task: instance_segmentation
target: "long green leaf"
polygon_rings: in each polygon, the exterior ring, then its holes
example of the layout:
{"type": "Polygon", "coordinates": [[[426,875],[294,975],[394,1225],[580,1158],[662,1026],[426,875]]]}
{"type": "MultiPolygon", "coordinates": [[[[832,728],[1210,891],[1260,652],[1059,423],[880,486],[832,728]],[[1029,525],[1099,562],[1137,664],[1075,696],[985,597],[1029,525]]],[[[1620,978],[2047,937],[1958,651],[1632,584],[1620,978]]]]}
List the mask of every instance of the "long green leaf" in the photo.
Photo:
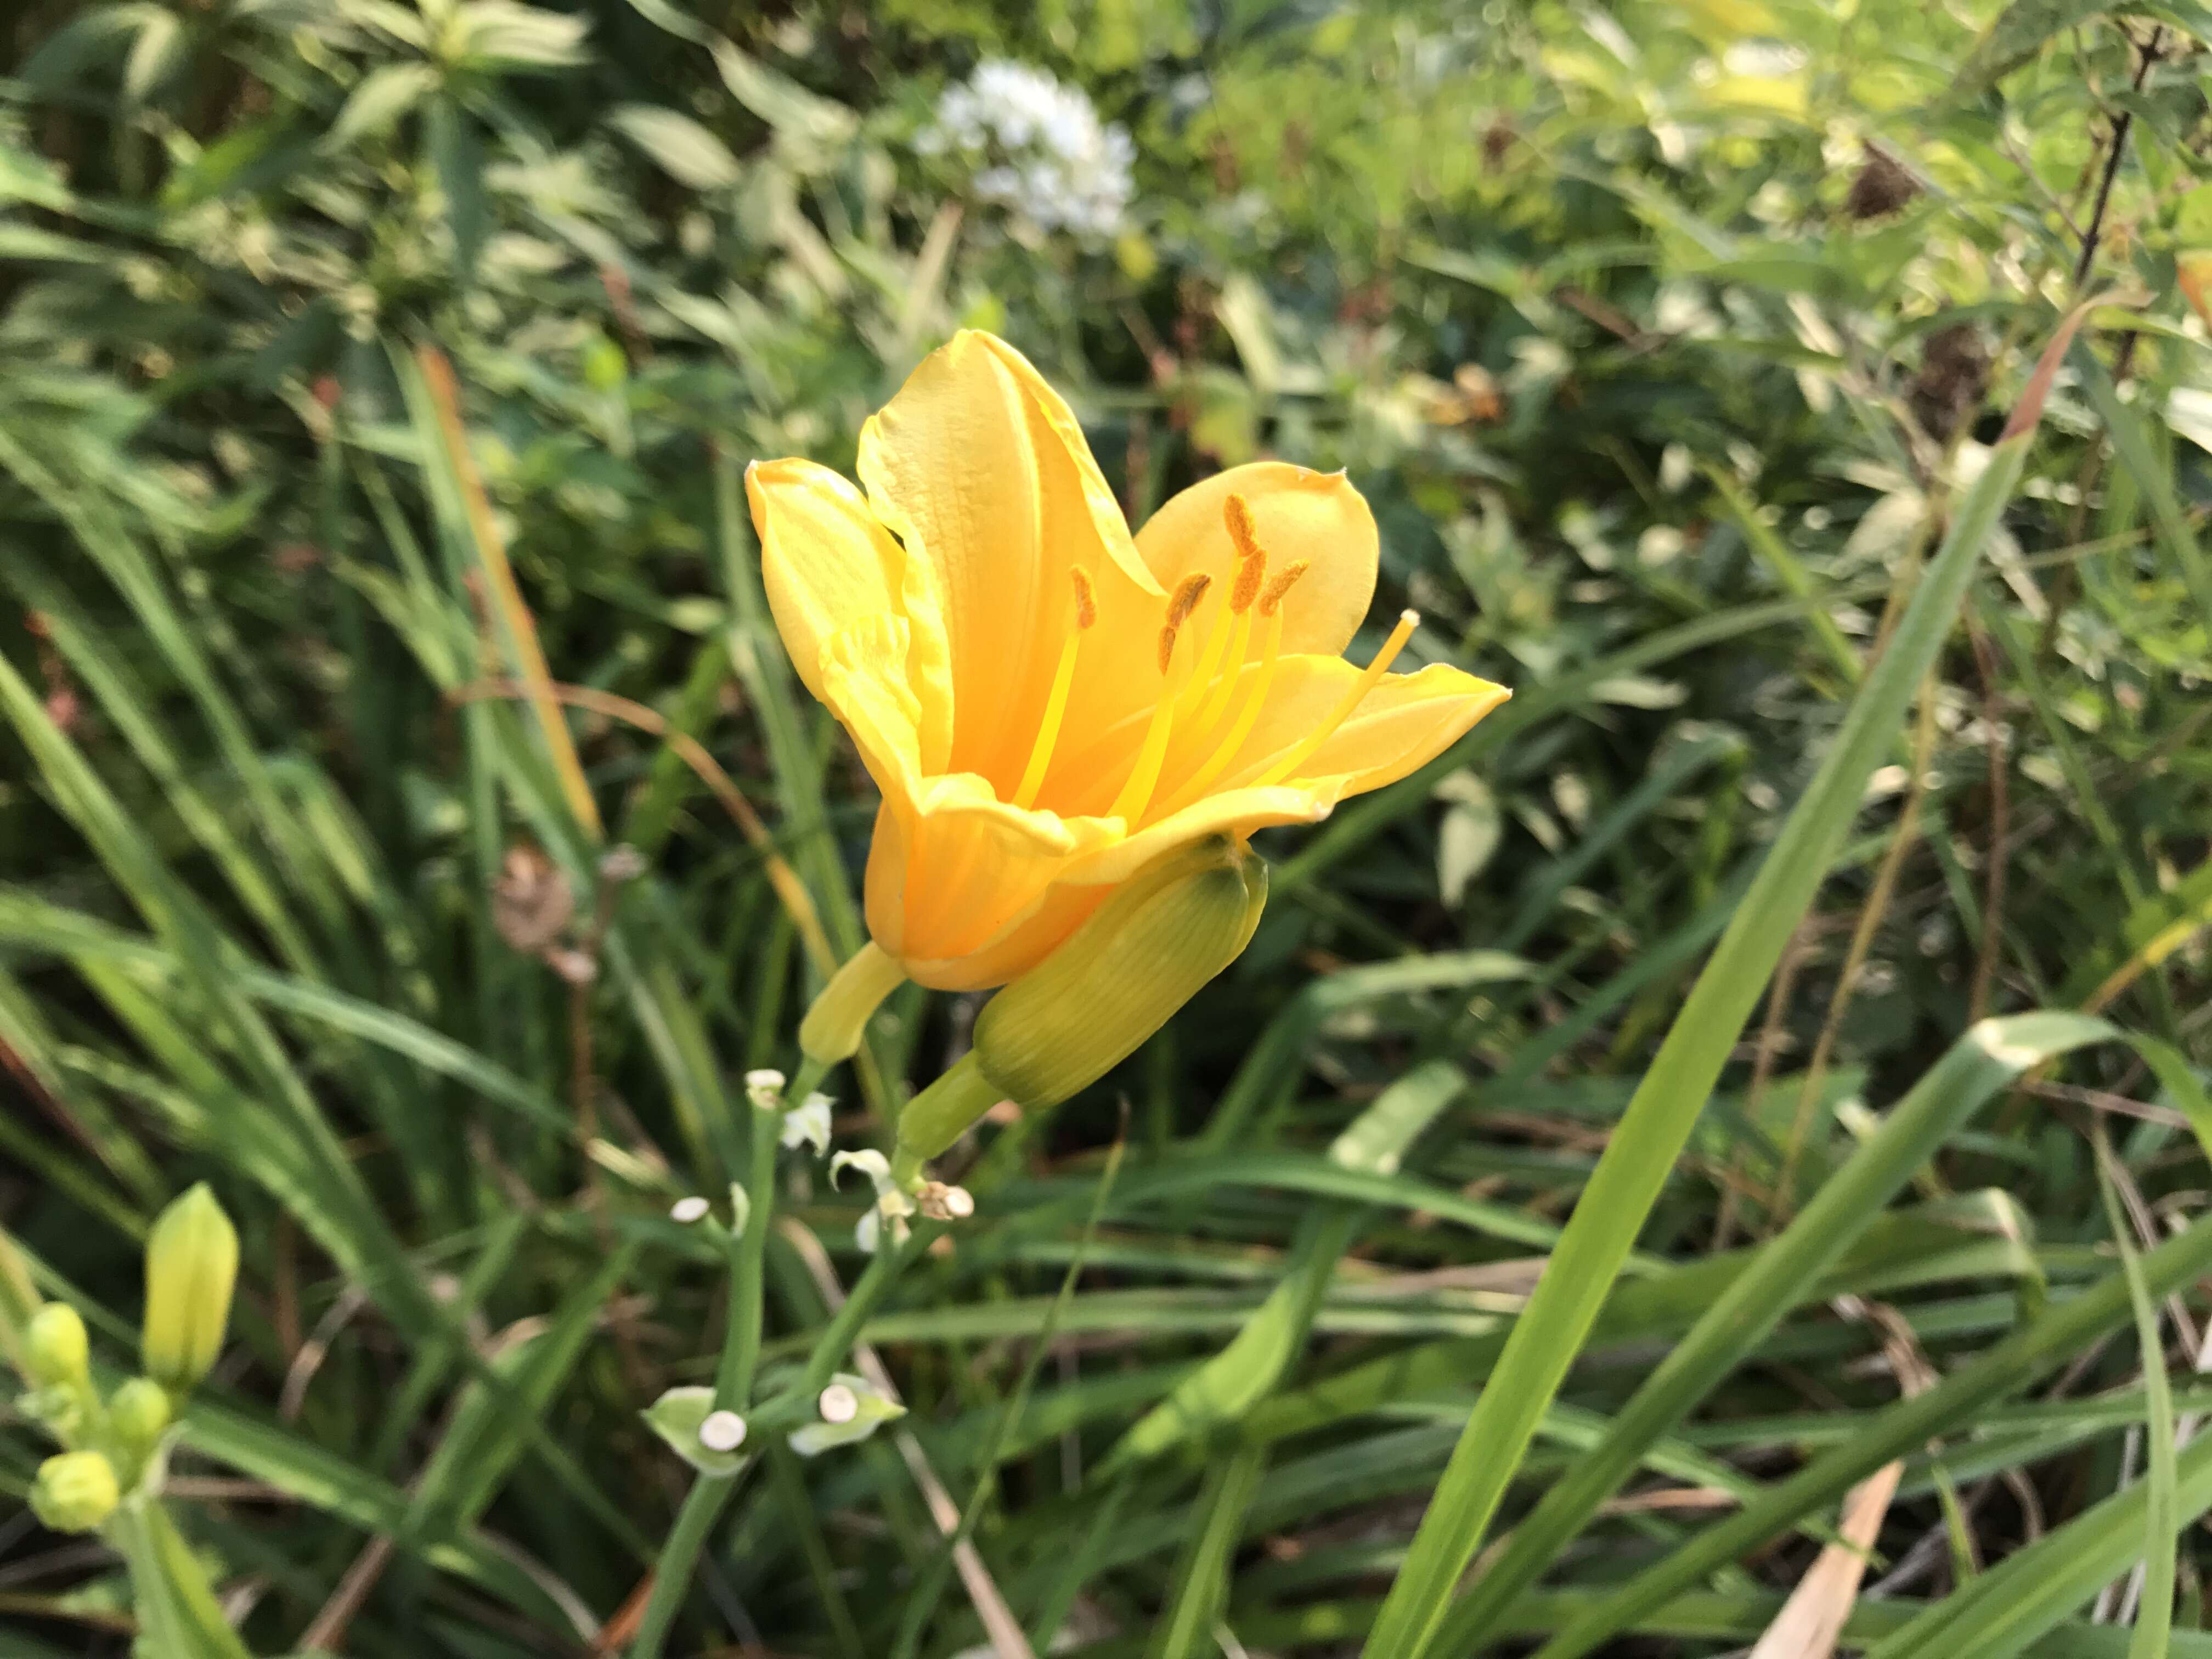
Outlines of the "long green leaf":
{"type": "MultiPolygon", "coordinates": [[[[1899,1402],[1876,1416],[1850,1441],[1826,1452],[1732,1517],[1711,1526],[1577,1617],[1537,1654],[1536,1659],[1578,1659],[1742,1553],[1842,1496],[1850,1486],[1894,1457],[1908,1455],[1982,1407],[2018,1391],[2131,1317],[2133,1289],[2126,1274],[2115,1273],[2066,1300],[1916,1397],[1899,1402]]],[[[2142,1286],[2153,1299],[2168,1295],[2212,1265],[2212,1216],[2207,1216],[2141,1258],[2142,1286]]],[[[2139,1548],[2142,1531],[2138,1513],[2129,1541],[2139,1548]]],[[[2133,1488],[2118,1501],[2141,1495],[2133,1488]]]]}
{"type": "Polygon", "coordinates": [[[1826,1182],[1784,1232],[1761,1249],[1614,1417],[1602,1443],[1575,1463],[1519,1524],[1502,1553],[1451,1612],[1437,1643],[1447,1652],[1471,1650],[1498,1621],[1638,1466],[1650,1446],[1686,1419],[1699,1400],[1743,1361],[1871,1224],[1947,1137],[2030,1067],[2075,1048],[2114,1037],[2106,1022],[2076,1015],[2038,1013],[1984,1022],[1963,1036],[1890,1113],[1881,1130],[1826,1182]]]}
{"type": "Polygon", "coordinates": [[[1733,1049],[1738,1034],[1858,813],[1867,778],[1893,742],[1915,689],[1935,660],[1977,568],[1980,551],[2019,480],[2033,429],[2000,441],[1958,514],[1881,660],[1865,681],[1817,775],[1792,812],[1631,1103],[1463,1434],[1363,1652],[1375,1659],[1419,1655],[1443,1621],[1454,1585],[1485,1537],[1501,1497],[1733,1049]]]}

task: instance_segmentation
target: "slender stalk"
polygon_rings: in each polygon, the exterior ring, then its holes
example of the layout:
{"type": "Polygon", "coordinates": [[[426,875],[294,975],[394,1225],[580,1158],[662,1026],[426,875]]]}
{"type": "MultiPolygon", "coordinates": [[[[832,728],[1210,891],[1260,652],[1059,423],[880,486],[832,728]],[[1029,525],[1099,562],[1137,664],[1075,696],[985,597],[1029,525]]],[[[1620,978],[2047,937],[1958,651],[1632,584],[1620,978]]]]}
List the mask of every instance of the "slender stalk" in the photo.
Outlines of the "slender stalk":
{"type": "Polygon", "coordinates": [[[109,1540],[126,1562],[146,1644],[167,1659],[252,1659],[248,1650],[228,1622],[199,1563],[157,1502],[130,1503],[117,1511],[106,1529],[109,1540]]]}
{"type": "Polygon", "coordinates": [[[717,1519],[738,1485],[736,1477],[720,1479],[701,1476],[695,1479],[663,1547],[655,1571],[653,1587],[630,1649],[630,1659],[659,1659],[668,1631],[689,1588],[693,1568],[717,1519]]]}
{"type": "Polygon", "coordinates": [[[944,1231],[942,1224],[925,1220],[916,1224],[906,1243],[893,1249],[888,1242],[880,1249],[811,1351],[796,1391],[804,1396],[819,1393],[852,1349],[863,1326],[901,1273],[944,1231]]]}
{"type": "MultiPolygon", "coordinates": [[[[745,1192],[748,1202],[746,1224],[731,1248],[727,1325],[715,1380],[716,1404],[722,1408],[747,1413],[753,1390],[763,1338],[765,1243],[774,1215],[775,1159],[783,1113],[749,1107],[752,1123],[745,1192]]],[[[738,1477],[696,1477],[656,1561],[653,1588],[629,1651],[630,1659],[658,1659],[669,1629],[688,1591],[698,1559],[716,1522],[738,1485],[738,1477]]],[[[786,1102],[799,1102],[820,1081],[824,1069],[809,1061],[786,1095],[786,1102]]]]}
{"type": "Polygon", "coordinates": [[[781,1121],[781,1113],[751,1109],[752,1128],[746,1190],[748,1206],[747,1224],[732,1243],[728,1328],[716,1375],[716,1405],[743,1413],[750,1403],[763,1339],[764,1251],[775,1200],[774,1171],[781,1121]]]}

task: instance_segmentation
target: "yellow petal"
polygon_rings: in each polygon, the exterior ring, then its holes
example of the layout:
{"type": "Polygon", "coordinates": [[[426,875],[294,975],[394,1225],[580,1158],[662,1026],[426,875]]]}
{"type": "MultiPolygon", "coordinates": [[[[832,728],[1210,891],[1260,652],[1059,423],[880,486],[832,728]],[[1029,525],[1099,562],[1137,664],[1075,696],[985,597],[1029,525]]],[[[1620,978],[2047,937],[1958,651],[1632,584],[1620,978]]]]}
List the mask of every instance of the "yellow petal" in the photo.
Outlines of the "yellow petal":
{"type": "MultiPolygon", "coordinates": [[[[1118,881],[1190,837],[1224,830],[1246,834],[1273,825],[1313,821],[1327,815],[1340,799],[1395,782],[1435,757],[1510,695],[1504,689],[1445,665],[1433,665],[1412,675],[1386,675],[1292,777],[1267,787],[1254,787],[1279,757],[1325,723],[1360,676],[1358,668],[1340,658],[1305,655],[1280,660],[1267,707],[1208,794],[1133,835],[1070,863],[1059,879],[1077,884],[1118,881]]],[[[1179,783],[1205,761],[1210,750],[1202,744],[1173,756],[1158,787],[1161,799],[1172,799],[1179,783]]]]}
{"type": "Polygon", "coordinates": [[[989,781],[973,773],[924,775],[916,764],[915,700],[906,688],[900,658],[906,628],[898,619],[877,619],[842,631],[824,643],[822,665],[824,699],[853,738],[884,799],[869,855],[866,904],[871,934],[915,979],[943,988],[975,988],[993,983],[1029,964],[1019,949],[965,965],[960,959],[1004,935],[1032,910],[1066,867],[1120,838],[1119,822],[1096,818],[1066,820],[1051,812],[1022,809],[999,799],[989,781]]]}
{"type": "Polygon", "coordinates": [[[1322,473],[1281,462],[1257,462],[1230,469],[1181,492],[1162,506],[1136,537],[1137,547],[1157,579],[1167,587],[1194,570],[1215,579],[1201,615],[1208,616],[1230,592],[1233,551],[1224,519],[1225,501],[1231,493],[1243,495],[1251,508],[1258,541],[1277,574],[1294,562],[1305,561],[1310,567],[1284,600],[1285,653],[1340,654],[1368,615],[1377,580],[1379,540],[1375,520],[1364,498],[1343,473],[1322,473]]]}
{"type": "Polygon", "coordinates": [[[1108,885],[1079,886],[1057,882],[1044,888],[1030,905],[1000,927],[996,933],[961,955],[942,957],[909,955],[901,959],[909,977],[931,988],[952,991],[983,990],[1009,981],[1043,960],[1085,921],[1113,890],[1108,885]]]}
{"type": "Polygon", "coordinates": [[[858,490],[839,475],[811,461],[795,459],[754,464],[746,472],[748,495],[761,546],[763,584],[780,635],[805,684],[819,698],[825,697],[821,673],[822,646],[830,636],[872,617],[902,617],[909,629],[904,670],[908,684],[921,705],[917,727],[920,762],[926,769],[942,769],[949,754],[953,717],[948,652],[931,571],[925,561],[910,558],[877,520],[858,490]]]}
{"type": "MultiPolygon", "coordinates": [[[[1371,689],[1346,720],[1284,782],[1291,786],[1331,785],[1334,799],[1381,787],[1407,775],[1436,757],[1510,696],[1505,689],[1449,665],[1437,663],[1410,675],[1386,675],[1371,689]]],[[[1327,721],[1361,672],[1353,664],[1335,656],[1300,656],[1283,659],[1261,717],[1218,781],[1218,790],[1233,792],[1265,774],[1275,761],[1327,721]]]]}
{"type": "Polygon", "coordinates": [[[980,774],[1011,797],[1028,755],[1071,613],[1071,566],[1085,565],[1096,586],[1102,635],[1150,601],[1155,613],[1160,596],[1069,410],[1017,351],[987,335],[965,331],[924,361],[890,403],[862,428],[858,469],[876,514],[930,568],[944,620],[952,674],[953,732],[945,770],[980,774]]]}
{"type": "Polygon", "coordinates": [[[921,702],[911,689],[906,672],[911,641],[911,627],[902,616],[878,612],[830,634],[821,642],[811,684],[851,735],[869,772],[887,800],[901,802],[908,810],[924,784],[920,745],[921,702]]]}

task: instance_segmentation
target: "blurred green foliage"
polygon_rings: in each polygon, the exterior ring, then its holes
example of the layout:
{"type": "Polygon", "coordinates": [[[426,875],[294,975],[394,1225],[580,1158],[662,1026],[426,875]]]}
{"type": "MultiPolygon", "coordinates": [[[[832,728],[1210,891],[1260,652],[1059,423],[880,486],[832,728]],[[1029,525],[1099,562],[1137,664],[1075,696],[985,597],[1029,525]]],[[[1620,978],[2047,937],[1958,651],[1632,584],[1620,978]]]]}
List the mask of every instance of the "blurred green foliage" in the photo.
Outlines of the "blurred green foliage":
{"type": "MultiPolygon", "coordinates": [[[[1834,729],[2064,310],[2102,300],[2061,368],[2027,475],[1961,625],[1641,1243],[1647,1269],[1763,1240],[1976,1017],[2093,1005],[2185,1058],[2211,1055],[2203,929],[2212,921],[2212,362],[2190,255],[2212,247],[2211,14],[2191,4],[1644,0],[1606,8],[1265,0],[29,0],[0,34],[0,1055],[22,1092],[0,1120],[0,1216],[56,1284],[128,1316],[137,1235],[173,1192],[206,1174],[240,1215],[244,1332],[190,1468],[281,1487],[290,1508],[216,1503],[195,1538],[252,1587],[258,1650],[313,1627],[367,1536],[398,1541],[347,1609],[347,1652],[576,1652],[639,1581],[676,1471],[635,1416],[711,1354],[716,1264],[657,1219],[744,1163],[729,1079],[786,1060],[812,981],[758,857],[708,792],[634,722],[574,710],[571,724],[611,835],[647,855],[634,884],[606,879],[507,708],[452,695],[490,672],[465,531],[412,354],[434,344],[465,387],[476,462],[556,678],[642,706],[698,737],[773,823],[848,950],[870,810],[859,768],[758,626],[733,469],[757,455],[849,464],[860,422],[962,325],[989,327],[1029,351],[1081,414],[1134,521],[1190,480],[1260,454],[1349,469],[1384,528],[1382,616],[1419,607],[1413,656],[1449,657],[1517,690],[1459,751],[1312,833],[1268,832],[1274,898],[1251,951],[1146,1054],[1052,1122],[999,1135],[982,1155],[985,1218],[878,1333],[963,1501],[997,1470],[978,1537],[1020,1619],[1143,1652],[1150,1621],[1222,1577],[1225,1627],[1257,1648],[1355,1644],[1462,1416],[1526,1259],[1571,1200],[1703,954],[1834,729]],[[1038,64],[1134,141],[1134,194],[1110,236],[1043,230],[919,139],[981,62],[1038,64]],[[1083,1474],[1279,1279],[1302,1325],[1257,1465],[1187,1443],[1121,1486],[1083,1474]],[[1383,1086],[1449,1065],[1417,1188],[1297,1187],[1383,1086]],[[1038,1393],[1018,1423],[998,1421],[1072,1254],[1090,1251],[1038,1393]],[[1083,1244],[1121,1103],[1138,1165],[1083,1244]],[[1338,1408],[1309,1386],[1411,1355],[1409,1376],[1338,1408]]],[[[2085,1116],[2134,1100],[2114,1121],[2153,1233],[2205,1184],[2171,1080],[2098,1050],[2032,1079],[1919,1172],[1921,1196],[1971,1208],[1831,1286],[1893,1300],[1940,1369],[2097,1267],[2108,1236],[2085,1116]]],[[[894,1454],[779,1467],[724,1538],[688,1613],[698,1641],[763,1634],[777,1652],[951,1653],[979,1631],[894,1454]]],[[[1978,1420],[1945,1465],[1923,1460],[1882,1536],[1918,1598],[2122,1489],[2142,1466],[2130,1419],[2092,1397],[2134,1376],[2132,1354],[2085,1358],[2071,1395],[1978,1420]]],[[[1880,1333],[1812,1307],[1738,1370],[1660,1473],[1712,1486],[1784,1468],[1896,1395],[1880,1333]]],[[[1593,1522],[1516,1630],[1662,1557],[1705,1523],[1656,1504],[1593,1522]]],[[[1817,1547],[1803,1540],[1709,1581],[1710,1601],[1623,1654],[1740,1647],[1817,1547]]],[[[117,1611],[80,1563],[0,1598],[27,1655],[112,1641],[117,1611]]],[[[973,1008],[902,994],[849,1107],[933,1077],[973,1008]]],[[[1580,1370],[1527,1474],[1535,1486],[1636,1384],[1613,1349],[1580,1370]]],[[[851,1265],[857,1199],[800,1176],[795,1210],[851,1265]]],[[[770,1261],[788,1357],[825,1313],[797,1256],[770,1261]]],[[[1662,1279],[1618,1340],[1679,1334],[1704,1280],[1662,1279]]],[[[0,1480],[25,1489],[32,1442],[0,1431],[0,1480]]]]}

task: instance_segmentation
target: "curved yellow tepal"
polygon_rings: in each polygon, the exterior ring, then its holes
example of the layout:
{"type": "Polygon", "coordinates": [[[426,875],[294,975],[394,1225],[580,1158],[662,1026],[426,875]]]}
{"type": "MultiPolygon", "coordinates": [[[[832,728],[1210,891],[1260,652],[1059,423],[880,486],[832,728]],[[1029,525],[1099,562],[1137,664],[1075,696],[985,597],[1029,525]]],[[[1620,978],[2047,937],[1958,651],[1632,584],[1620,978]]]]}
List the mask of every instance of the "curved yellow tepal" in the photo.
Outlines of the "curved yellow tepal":
{"type": "Polygon", "coordinates": [[[905,1185],[919,1176],[921,1162],[945,1150],[981,1114],[1002,1097],[1034,1109],[1067,1099],[1132,1053],[1246,948],[1262,912],[1267,888],[1266,864],[1238,837],[1217,834],[1191,842],[1155,861],[1110,896],[1054,953],[999,993],[977,1018],[973,1052],[911,1103],[901,1118],[895,1177],[905,1185]]]}
{"type": "Polygon", "coordinates": [[[142,1352],[147,1374],[173,1394],[184,1394],[198,1383],[213,1366],[224,1340],[238,1264],[239,1243],[234,1228],[208,1187],[201,1182],[167,1206],[157,1219],[149,1237],[146,1255],[146,1310],[142,1331],[142,1352]]]}

